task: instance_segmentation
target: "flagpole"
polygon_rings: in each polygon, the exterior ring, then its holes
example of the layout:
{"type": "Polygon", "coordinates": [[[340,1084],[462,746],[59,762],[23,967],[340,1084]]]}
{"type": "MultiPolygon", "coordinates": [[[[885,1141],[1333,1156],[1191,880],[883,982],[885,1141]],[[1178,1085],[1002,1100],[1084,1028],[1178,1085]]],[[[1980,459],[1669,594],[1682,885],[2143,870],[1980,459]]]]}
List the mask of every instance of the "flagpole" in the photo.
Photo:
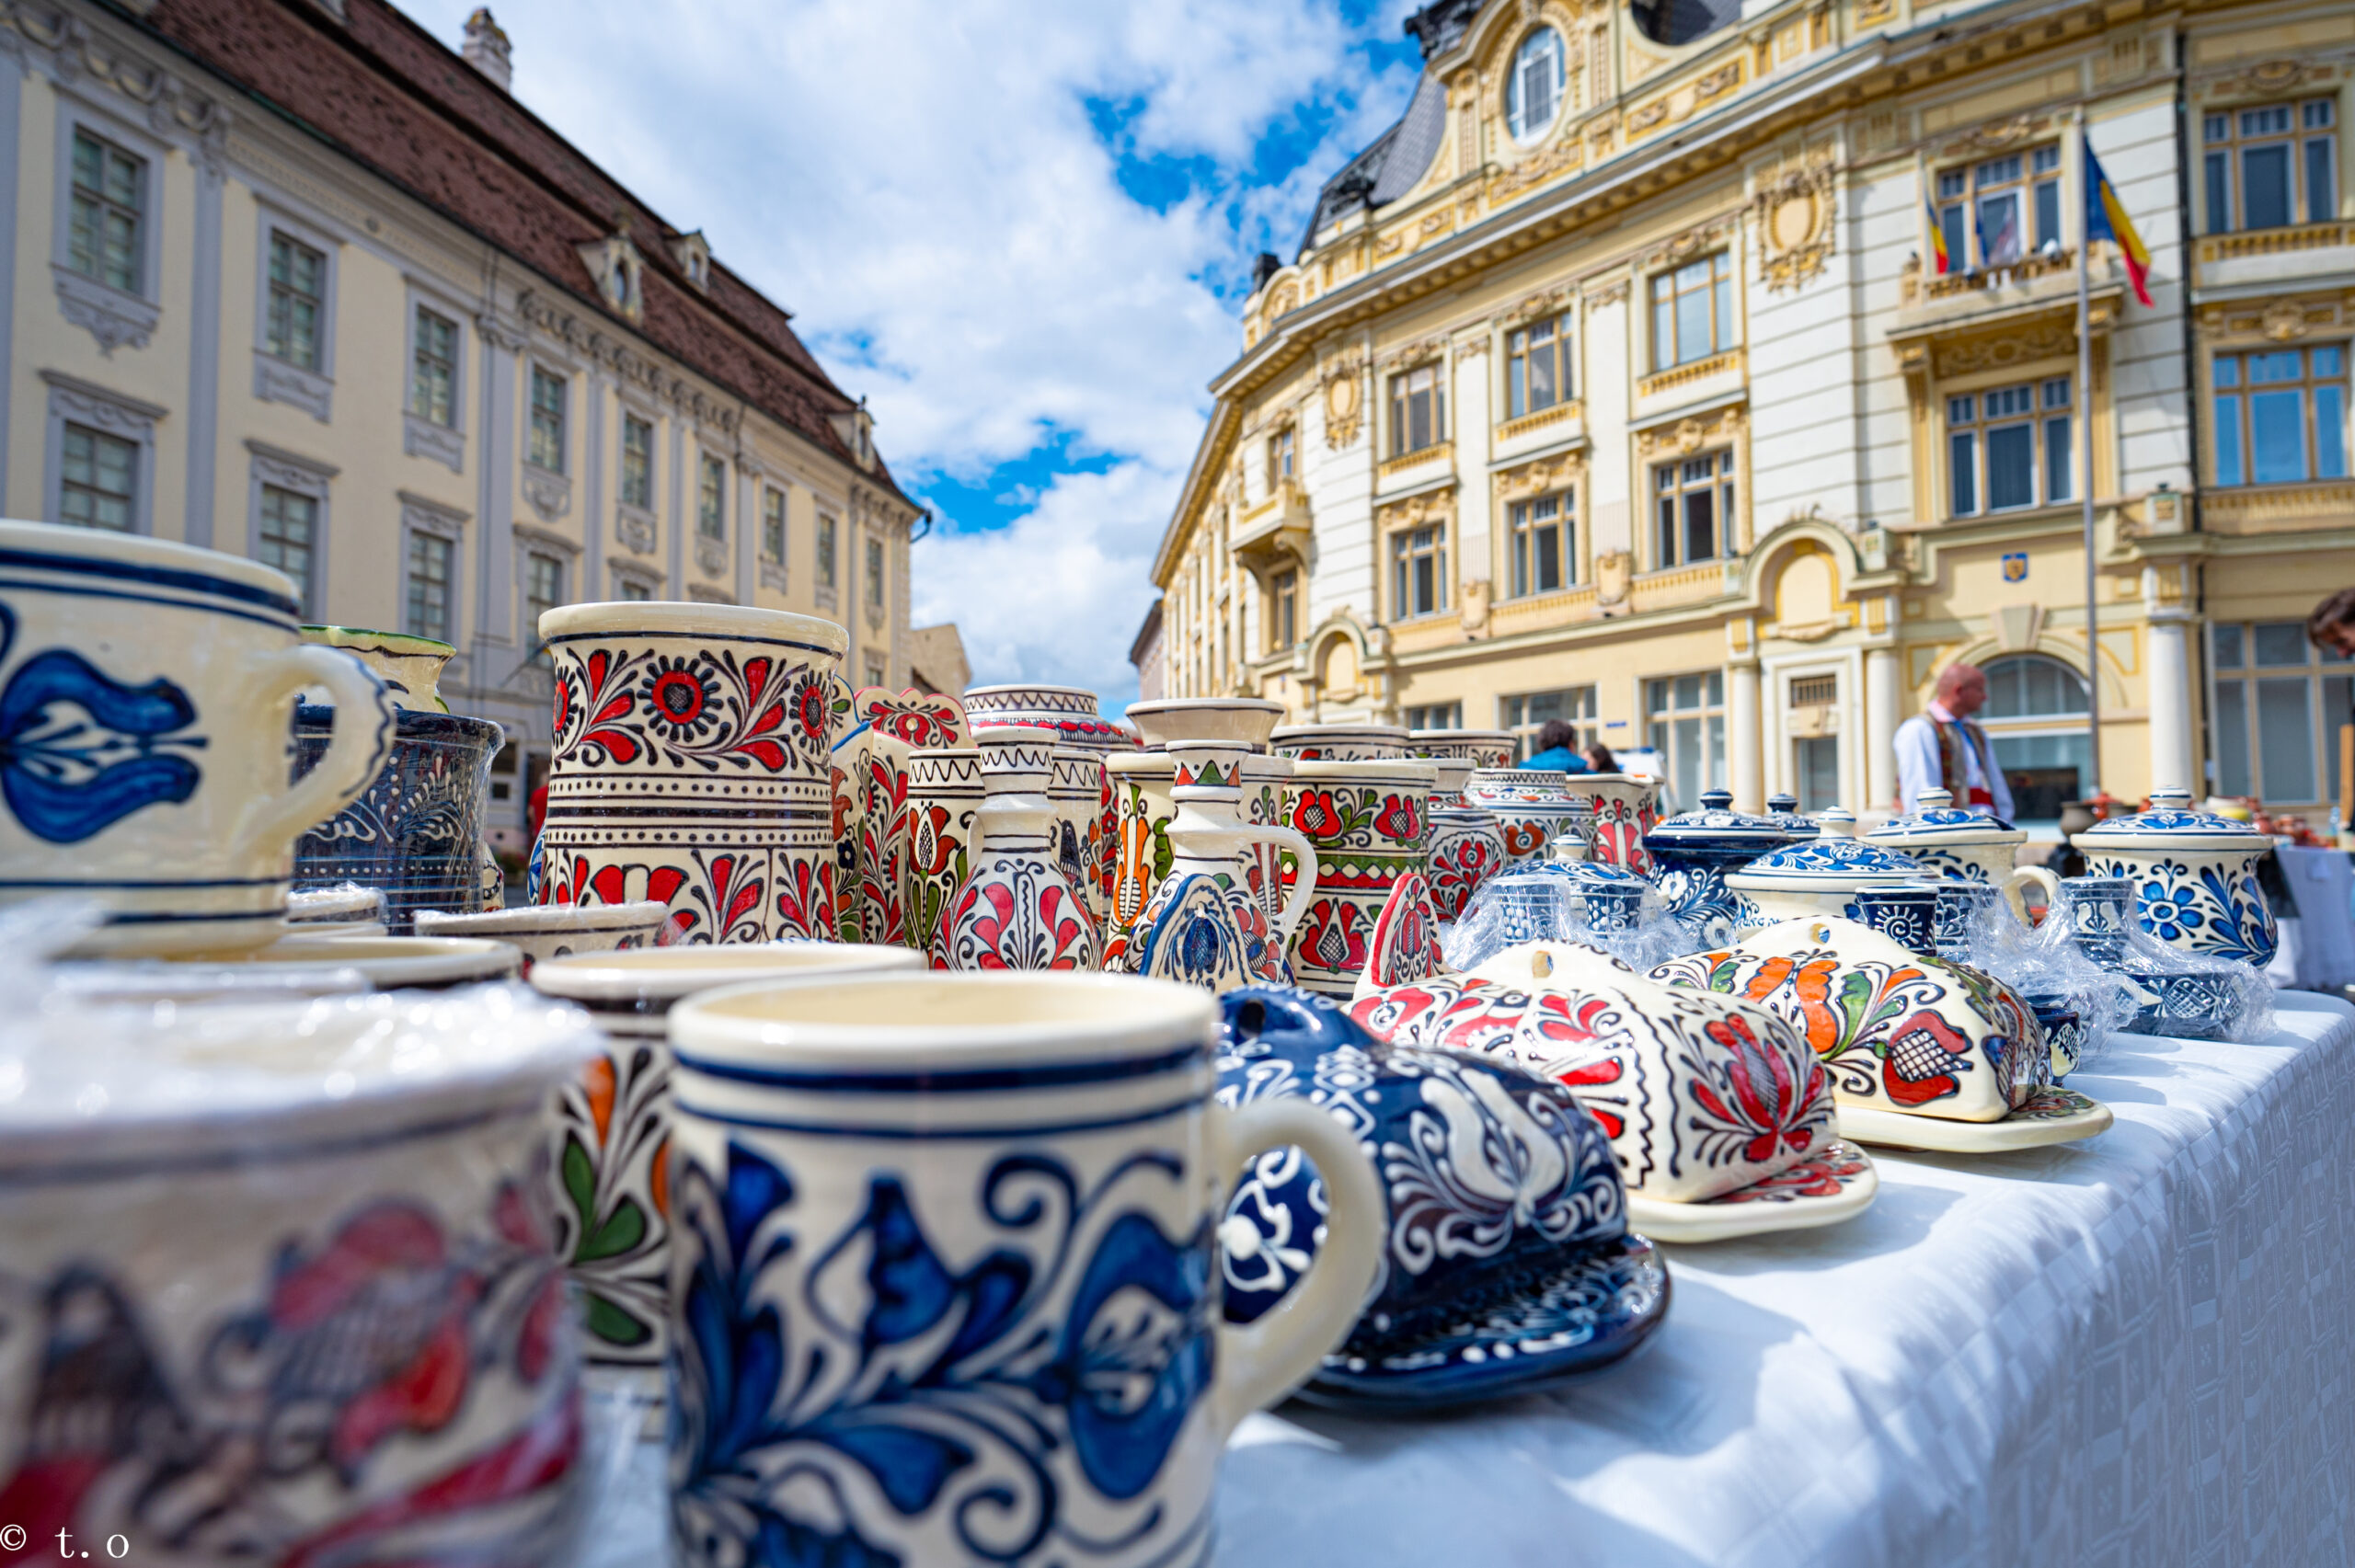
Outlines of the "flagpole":
{"type": "Polygon", "coordinates": [[[2094,429],[2089,320],[2090,211],[2094,196],[2089,182],[2087,141],[2082,107],[2074,114],[2080,146],[2080,241],[2078,248],[2076,323],[2078,364],[2076,405],[2082,415],[2081,464],[2082,526],[2085,558],[2085,605],[2087,650],[2088,778],[2081,784],[2081,798],[2091,799],[2101,793],[2100,716],[2094,475],[2094,429]]]}

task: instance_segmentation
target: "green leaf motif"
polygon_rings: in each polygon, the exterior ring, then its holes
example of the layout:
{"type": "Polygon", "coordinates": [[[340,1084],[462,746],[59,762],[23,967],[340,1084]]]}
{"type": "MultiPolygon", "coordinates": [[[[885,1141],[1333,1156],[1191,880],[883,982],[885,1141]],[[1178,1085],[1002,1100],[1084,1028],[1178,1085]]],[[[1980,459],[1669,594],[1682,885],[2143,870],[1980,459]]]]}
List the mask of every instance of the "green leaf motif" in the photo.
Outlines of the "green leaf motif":
{"type": "Polygon", "coordinates": [[[637,1346],[651,1338],[651,1328],[633,1314],[602,1296],[590,1291],[586,1296],[587,1307],[586,1321],[590,1333],[603,1343],[618,1346],[637,1346]]]}
{"type": "Polygon", "coordinates": [[[607,1219],[592,1231],[585,1233],[575,1253],[574,1262],[580,1264],[591,1263],[628,1253],[642,1243],[648,1230],[644,1212],[634,1198],[625,1197],[607,1219]]]}
{"type": "Polygon", "coordinates": [[[569,1134],[560,1162],[560,1173],[565,1192],[580,1219],[580,1230],[585,1236],[591,1226],[594,1198],[594,1172],[590,1156],[579,1139],[569,1134]]]}

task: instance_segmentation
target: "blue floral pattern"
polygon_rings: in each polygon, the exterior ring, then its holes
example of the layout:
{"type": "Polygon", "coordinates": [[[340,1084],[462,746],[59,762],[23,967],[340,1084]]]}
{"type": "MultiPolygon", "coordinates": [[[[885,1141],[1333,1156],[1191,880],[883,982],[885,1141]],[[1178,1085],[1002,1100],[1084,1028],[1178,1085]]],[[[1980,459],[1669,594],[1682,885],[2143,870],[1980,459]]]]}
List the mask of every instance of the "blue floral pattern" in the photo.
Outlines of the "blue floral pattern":
{"type": "Polygon", "coordinates": [[[2262,967],[2270,962],[2279,945],[2275,919],[2246,864],[2234,871],[2232,864],[2250,859],[2234,852],[2222,854],[2188,853],[2178,858],[2096,851],[2087,855],[2087,870],[2091,876],[2125,877],[2132,880],[2137,920],[2142,930],[2165,944],[2262,967]]]}
{"type": "MultiPolygon", "coordinates": [[[[79,843],[149,806],[187,802],[201,783],[201,770],[186,752],[204,749],[207,739],[186,732],[198,716],[183,688],[161,677],[139,686],[115,681],[70,648],[49,648],[26,658],[0,690],[0,795],[23,830],[48,843],[79,843]]],[[[17,631],[14,614],[0,605],[0,658],[5,658],[17,631]]]]}

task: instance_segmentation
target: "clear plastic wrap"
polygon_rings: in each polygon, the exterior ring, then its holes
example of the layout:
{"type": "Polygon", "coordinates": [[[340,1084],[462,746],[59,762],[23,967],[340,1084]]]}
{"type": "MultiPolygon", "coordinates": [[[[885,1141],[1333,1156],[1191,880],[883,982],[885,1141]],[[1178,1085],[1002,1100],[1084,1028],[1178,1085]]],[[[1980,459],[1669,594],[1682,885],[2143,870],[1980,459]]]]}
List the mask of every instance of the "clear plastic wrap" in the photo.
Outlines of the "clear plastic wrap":
{"type": "Polygon", "coordinates": [[[1569,942],[1603,952],[1640,971],[1701,946],[1692,932],[1672,915],[1660,892],[1630,873],[1594,880],[1591,872],[1616,873],[1617,868],[1579,866],[1574,861],[1528,864],[1493,877],[1476,891],[1461,918],[1442,933],[1442,956],[1452,970],[1467,970],[1511,947],[1532,942],[1569,942]]]}

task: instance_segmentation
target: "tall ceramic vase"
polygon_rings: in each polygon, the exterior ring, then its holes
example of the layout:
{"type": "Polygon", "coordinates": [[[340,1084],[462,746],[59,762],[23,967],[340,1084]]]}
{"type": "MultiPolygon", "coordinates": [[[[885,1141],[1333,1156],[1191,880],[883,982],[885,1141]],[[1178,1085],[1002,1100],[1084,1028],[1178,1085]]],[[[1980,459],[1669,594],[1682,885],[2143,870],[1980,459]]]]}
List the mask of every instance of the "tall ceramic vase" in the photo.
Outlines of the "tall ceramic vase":
{"type": "Polygon", "coordinates": [[[1297,761],[1287,792],[1292,825],[1306,836],[1316,853],[1314,898],[1291,944],[1295,975],[1301,987],[1335,997],[1349,998],[1370,956],[1376,921],[1396,882],[1409,875],[1427,877],[1429,867],[1428,799],[1439,778],[1433,763],[1398,761],[1297,761]]]}
{"type": "Polygon", "coordinates": [[[1144,908],[1121,960],[1124,971],[1201,984],[1221,991],[1254,982],[1292,983],[1286,948],[1312,901],[1316,853],[1304,835],[1283,826],[1253,826],[1242,820],[1241,767],[1247,754],[1241,744],[1197,740],[1173,743],[1168,750],[1176,768],[1172,795],[1178,812],[1168,830],[1173,846],[1173,866],[1144,908]],[[1295,881],[1274,921],[1268,918],[1255,844],[1274,843],[1288,849],[1307,873],[1295,881]]]}
{"type": "Polygon", "coordinates": [[[830,754],[837,668],[847,643],[841,625],[786,612],[690,602],[625,601],[570,605],[546,612],[538,625],[555,667],[554,747],[543,851],[542,902],[663,901],[688,943],[829,940],[836,936],[836,857],[830,754]]]}
{"type": "Polygon", "coordinates": [[[1594,862],[1620,865],[1643,876],[1652,875],[1653,862],[1643,839],[1658,823],[1659,784],[1653,781],[1634,775],[1599,773],[1572,776],[1568,781],[1568,793],[1592,805],[1593,819],[1588,838],[1594,862]]]}
{"type": "Polygon", "coordinates": [[[943,911],[966,879],[978,848],[978,818],[985,795],[979,748],[970,746],[919,751],[910,758],[907,807],[907,852],[902,862],[907,945],[927,952],[943,911]]]}
{"type": "Polygon", "coordinates": [[[1494,814],[1468,803],[1461,793],[1477,764],[1467,757],[1434,756],[1430,760],[1439,778],[1428,803],[1430,831],[1429,882],[1436,918],[1451,921],[1458,919],[1477,889],[1509,863],[1502,828],[1494,814]]]}
{"type": "Polygon", "coordinates": [[[932,968],[971,972],[989,971],[1097,970],[1102,965],[1102,937],[1082,893],[1064,875],[1060,863],[1054,807],[1048,794],[1056,732],[1042,728],[985,727],[977,736],[986,796],[978,818],[981,846],[966,882],[945,909],[929,950],[932,968]]]}

